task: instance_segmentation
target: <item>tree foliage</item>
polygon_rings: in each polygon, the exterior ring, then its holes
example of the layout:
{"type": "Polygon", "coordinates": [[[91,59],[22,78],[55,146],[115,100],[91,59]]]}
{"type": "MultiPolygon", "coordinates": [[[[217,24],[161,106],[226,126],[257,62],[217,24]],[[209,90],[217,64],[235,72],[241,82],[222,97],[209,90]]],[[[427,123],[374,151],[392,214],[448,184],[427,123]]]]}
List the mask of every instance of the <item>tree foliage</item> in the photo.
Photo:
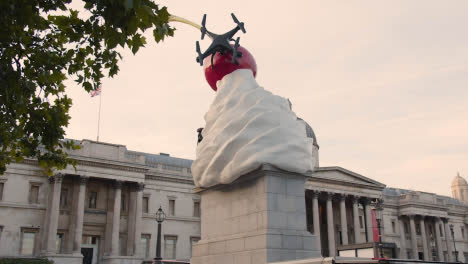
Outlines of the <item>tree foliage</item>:
{"type": "Polygon", "coordinates": [[[160,42],[167,36],[173,36],[174,30],[168,24],[169,14],[166,7],[160,7],[151,0],[84,0],[84,9],[80,11],[70,8],[71,0],[1,0],[0,5],[0,175],[4,172],[7,164],[13,161],[21,162],[25,156],[37,158],[41,167],[45,168],[47,173],[51,175],[53,168],[62,169],[72,162],[66,155],[66,149],[76,148],[72,141],[64,141],[64,129],[68,124],[70,117],[68,113],[72,103],[71,99],[66,95],[64,81],[68,78],[72,78],[88,92],[97,89],[106,76],[112,77],[119,72],[118,62],[121,58],[120,49],[129,48],[134,54],[147,43],[143,33],[152,29],[155,41],[160,42]]]}

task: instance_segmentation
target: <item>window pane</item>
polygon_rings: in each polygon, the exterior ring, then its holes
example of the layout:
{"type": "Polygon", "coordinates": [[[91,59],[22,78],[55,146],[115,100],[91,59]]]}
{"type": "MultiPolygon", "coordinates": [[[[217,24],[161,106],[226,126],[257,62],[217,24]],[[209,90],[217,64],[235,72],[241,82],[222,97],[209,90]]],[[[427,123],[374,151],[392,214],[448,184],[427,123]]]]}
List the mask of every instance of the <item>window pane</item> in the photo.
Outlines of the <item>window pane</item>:
{"type": "Polygon", "coordinates": [[[33,255],[34,245],[36,232],[24,232],[23,235],[22,246],[21,251],[21,255],[33,255]]]}
{"type": "Polygon", "coordinates": [[[191,256],[193,251],[193,246],[201,239],[198,237],[191,237],[191,246],[190,250],[191,256]]]}
{"type": "Polygon", "coordinates": [[[144,213],[148,213],[149,203],[149,198],[147,197],[143,197],[143,206],[142,204],[143,210],[142,208],[143,212],[144,213]]]}
{"type": "Polygon", "coordinates": [[[169,200],[169,215],[174,216],[175,214],[175,200],[169,200]]]}
{"type": "Polygon", "coordinates": [[[57,234],[56,237],[56,252],[60,254],[61,252],[62,246],[62,242],[63,234],[57,234]]]}
{"type": "Polygon", "coordinates": [[[127,211],[126,204],[127,204],[126,201],[126,196],[125,194],[121,194],[121,210],[122,212],[126,212],[127,211]]]}
{"type": "Polygon", "coordinates": [[[195,203],[194,201],[194,212],[193,216],[196,217],[200,217],[200,202],[196,201],[195,203]]]}
{"type": "Polygon", "coordinates": [[[165,251],[164,258],[169,259],[176,259],[176,246],[177,238],[175,237],[165,237],[165,248],[164,246],[165,251]]]}
{"type": "Polygon", "coordinates": [[[88,207],[91,208],[96,208],[97,198],[97,192],[90,192],[89,195],[89,200],[88,207]]]}
{"type": "Polygon", "coordinates": [[[68,191],[67,189],[63,189],[61,190],[60,199],[60,208],[65,208],[68,204],[67,197],[68,199],[68,191]]]}
{"type": "Polygon", "coordinates": [[[0,183],[0,200],[3,200],[3,195],[4,183],[2,183],[4,182],[0,183]]]}
{"type": "Polygon", "coordinates": [[[142,235],[140,243],[140,251],[139,255],[144,256],[146,258],[150,257],[149,256],[149,245],[150,239],[149,235],[142,235]]]}
{"type": "Polygon", "coordinates": [[[30,190],[30,194],[29,198],[31,204],[36,204],[38,203],[39,187],[40,186],[31,186],[30,190]]]}

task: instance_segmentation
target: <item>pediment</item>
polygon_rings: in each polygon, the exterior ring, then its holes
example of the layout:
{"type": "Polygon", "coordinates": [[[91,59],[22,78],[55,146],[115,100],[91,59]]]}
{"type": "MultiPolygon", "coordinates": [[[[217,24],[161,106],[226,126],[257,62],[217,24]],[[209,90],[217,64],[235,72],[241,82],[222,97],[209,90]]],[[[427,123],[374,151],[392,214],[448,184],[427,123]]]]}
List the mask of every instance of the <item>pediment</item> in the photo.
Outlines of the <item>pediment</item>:
{"type": "Polygon", "coordinates": [[[320,167],[315,170],[311,177],[310,181],[318,181],[325,182],[338,185],[345,185],[358,186],[373,189],[381,189],[385,188],[385,185],[381,183],[369,178],[341,167],[336,166],[334,167],[320,167]]]}

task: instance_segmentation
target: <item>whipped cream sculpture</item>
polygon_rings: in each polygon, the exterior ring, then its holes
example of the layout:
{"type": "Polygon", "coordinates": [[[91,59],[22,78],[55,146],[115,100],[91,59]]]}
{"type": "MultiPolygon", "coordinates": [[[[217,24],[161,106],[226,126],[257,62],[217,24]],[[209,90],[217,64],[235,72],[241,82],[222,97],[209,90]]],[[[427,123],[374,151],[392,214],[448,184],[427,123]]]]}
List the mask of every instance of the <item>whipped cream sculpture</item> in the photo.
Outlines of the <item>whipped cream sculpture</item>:
{"type": "Polygon", "coordinates": [[[217,94],[208,111],[204,116],[206,124],[205,129],[199,129],[198,145],[196,151],[196,158],[191,168],[194,181],[196,186],[205,188],[221,184],[229,184],[242,176],[259,168],[264,164],[269,164],[279,169],[303,174],[314,170],[316,160],[313,156],[313,138],[307,137],[305,123],[300,121],[292,110],[289,100],[271,93],[258,85],[255,79],[257,66],[254,58],[247,50],[239,45],[239,38],[232,44],[234,34],[240,30],[245,33],[244,23],[238,21],[232,13],[233,20],[238,26],[224,34],[215,34],[205,29],[206,15],[202,19],[202,27],[179,17],[172,16],[170,20],[189,24],[200,29],[203,39],[206,33],[213,41],[205,52],[201,53],[198,40],[196,44],[197,62],[204,67],[205,76],[210,86],[217,94]]]}
{"type": "Polygon", "coordinates": [[[196,158],[192,165],[192,174],[194,178],[195,185],[199,187],[209,187],[219,184],[229,184],[241,176],[257,169],[263,164],[270,164],[280,169],[292,172],[305,173],[312,171],[315,166],[312,156],[313,139],[306,136],[306,128],[302,122],[298,122],[295,114],[290,108],[289,101],[282,97],[275,95],[259,86],[255,80],[252,71],[247,69],[239,69],[227,75],[217,83],[218,89],[217,95],[205,116],[206,125],[202,132],[203,140],[197,145],[196,158]]]}

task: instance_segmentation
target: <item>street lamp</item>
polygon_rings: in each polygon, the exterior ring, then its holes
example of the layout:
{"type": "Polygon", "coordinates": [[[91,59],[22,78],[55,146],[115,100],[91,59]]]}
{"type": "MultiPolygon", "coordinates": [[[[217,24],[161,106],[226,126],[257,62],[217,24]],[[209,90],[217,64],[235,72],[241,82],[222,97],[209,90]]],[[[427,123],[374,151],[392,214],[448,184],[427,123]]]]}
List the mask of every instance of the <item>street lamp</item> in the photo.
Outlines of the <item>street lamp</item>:
{"type": "Polygon", "coordinates": [[[161,225],[162,223],[165,219],[165,214],[161,207],[160,205],[160,207],[156,213],[156,220],[158,224],[158,233],[157,237],[156,254],[155,260],[156,264],[161,264],[162,257],[161,256],[161,225]]]}
{"type": "Polygon", "coordinates": [[[379,245],[378,243],[380,258],[384,258],[383,249],[382,239],[381,228],[381,224],[383,217],[383,201],[379,199],[374,205],[374,208],[373,208],[377,223],[379,240],[379,245]]]}
{"type": "Polygon", "coordinates": [[[456,249],[456,245],[454,237],[454,225],[452,224],[450,224],[450,229],[452,237],[452,238],[454,245],[455,254],[456,262],[459,262],[458,257],[458,253],[456,249]]]}

